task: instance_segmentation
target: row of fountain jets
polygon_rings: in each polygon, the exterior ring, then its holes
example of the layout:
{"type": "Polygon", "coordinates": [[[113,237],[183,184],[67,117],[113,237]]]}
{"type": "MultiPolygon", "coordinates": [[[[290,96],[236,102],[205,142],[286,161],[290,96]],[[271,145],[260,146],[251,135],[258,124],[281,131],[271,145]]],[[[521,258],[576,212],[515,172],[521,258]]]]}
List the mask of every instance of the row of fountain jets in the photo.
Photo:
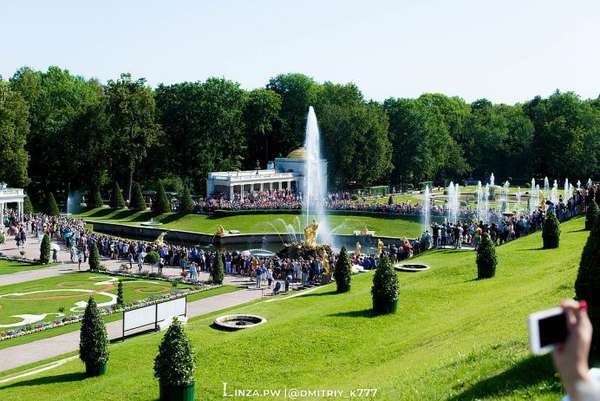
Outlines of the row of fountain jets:
{"type": "MultiPolygon", "coordinates": [[[[509,192],[510,184],[507,180],[502,186],[496,186],[493,172],[488,183],[484,185],[479,180],[476,190],[476,197],[477,205],[476,212],[478,221],[488,222],[491,210],[490,199],[492,194],[494,201],[496,198],[496,189],[500,191],[497,204],[493,211],[509,212],[509,192]]],[[[548,200],[556,205],[559,201],[559,194],[558,183],[555,179],[551,188],[547,176],[544,180],[543,189],[536,183],[535,179],[531,178],[531,185],[528,193],[523,194],[519,186],[516,191],[512,211],[521,211],[526,210],[530,213],[534,212],[543,200],[548,200]],[[523,204],[521,200],[525,195],[529,200],[523,204]]],[[[446,215],[449,223],[456,223],[460,218],[460,201],[461,189],[459,185],[451,182],[447,188],[447,208],[446,215]]],[[[424,196],[423,211],[423,223],[425,230],[431,226],[431,189],[426,185],[424,196]]],[[[581,189],[581,183],[578,179],[575,187],[565,178],[563,189],[563,202],[568,201],[572,196],[575,189],[581,189]]],[[[587,183],[588,188],[593,184],[590,178],[587,183]]]]}

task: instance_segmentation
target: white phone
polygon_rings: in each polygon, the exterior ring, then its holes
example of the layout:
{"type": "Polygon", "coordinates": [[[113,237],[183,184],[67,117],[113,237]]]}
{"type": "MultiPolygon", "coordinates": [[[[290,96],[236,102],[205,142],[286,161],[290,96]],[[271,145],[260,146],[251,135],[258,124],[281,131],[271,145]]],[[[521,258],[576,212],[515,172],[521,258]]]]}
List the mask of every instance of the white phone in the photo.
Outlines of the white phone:
{"type": "Polygon", "coordinates": [[[531,351],[535,354],[544,354],[554,349],[559,344],[564,343],[568,335],[566,316],[562,308],[557,307],[550,309],[534,313],[528,316],[528,325],[531,351]]]}

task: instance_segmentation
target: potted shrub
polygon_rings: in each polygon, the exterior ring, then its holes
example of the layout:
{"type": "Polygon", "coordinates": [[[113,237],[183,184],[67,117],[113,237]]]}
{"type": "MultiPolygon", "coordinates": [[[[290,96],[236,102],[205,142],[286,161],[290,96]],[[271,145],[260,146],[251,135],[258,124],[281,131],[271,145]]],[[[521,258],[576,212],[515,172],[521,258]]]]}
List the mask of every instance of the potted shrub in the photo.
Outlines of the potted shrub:
{"type": "Polygon", "coordinates": [[[223,261],[220,253],[217,249],[214,261],[211,272],[212,283],[215,284],[222,284],[224,279],[224,270],[223,261]]]}
{"type": "Polygon", "coordinates": [[[80,348],[79,355],[81,360],[85,363],[86,371],[86,375],[90,377],[102,375],[107,372],[107,365],[109,357],[108,346],[108,337],[105,326],[94,299],[90,297],[87,304],[81,326],[80,337],[80,348]]]}
{"type": "Polygon", "coordinates": [[[351,287],[351,263],[346,251],[345,245],[341,249],[335,268],[334,276],[336,283],[337,292],[341,293],[349,291],[351,287]]]}
{"type": "Polygon", "coordinates": [[[477,266],[478,279],[483,279],[490,278],[494,276],[497,263],[496,255],[495,251],[495,247],[488,233],[486,233],[483,235],[477,250],[477,256],[476,260],[477,266]]]}
{"type": "Polygon", "coordinates": [[[161,342],[154,364],[154,375],[159,381],[161,401],[193,401],[195,398],[195,386],[194,375],[195,371],[194,352],[181,324],[177,318],[173,318],[173,322],[167,330],[161,342]]]}
{"type": "Polygon", "coordinates": [[[95,242],[92,242],[92,244],[90,250],[90,254],[88,259],[89,267],[90,271],[99,271],[100,269],[100,257],[98,248],[95,242]]]}
{"type": "Polygon", "coordinates": [[[388,257],[382,257],[373,277],[373,285],[371,290],[373,305],[373,312],[376,314],[380,314],[395,313],[397,309],[397,305],[399,297],[399,285],[396,273],[388,257]]]}
{"type": "Polygon", "coordinates": [[[542,231],[543,247],[544,249],[559,248],[560,230],[560,224],[557,218],[555,213],[552,211],[547,214],[546,219],[544,219],[542,231]]]}
{"type": "Polygon", "coordinates": [[[118,280],[117,291],[117,300],[116,302],[118,306],[122,306],[124,304],[123,285],[123,280],[121,279],[118,280]]]}
{"type": "Polygon", "coordinates": [[[43,264],[48,264],[50,261],[51,248],[49,236],[45,233],[44,236],[41,242],[40,249],[40,263],[43,264]]]}
{"type": "Polygon", "coordinates": [[[593,227],[595,219],[597,218],[600,213],[600,210],[597,203],[592,199],[589,204],[586,213],[585,230],[591,230],[593,227]]]}

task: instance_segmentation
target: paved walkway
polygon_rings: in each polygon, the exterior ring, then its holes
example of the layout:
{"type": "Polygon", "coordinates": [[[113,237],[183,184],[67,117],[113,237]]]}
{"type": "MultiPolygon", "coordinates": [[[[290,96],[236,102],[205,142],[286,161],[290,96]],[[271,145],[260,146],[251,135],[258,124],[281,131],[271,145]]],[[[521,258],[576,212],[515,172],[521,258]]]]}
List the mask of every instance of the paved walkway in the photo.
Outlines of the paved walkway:
{"type": "MultiPolygon", "coordinates": [[[[67,353],[77,351],[79,347],[79,331],[77,330],[72,332],[11,347],[0,350],[0,372],[16,368],[36,362],[59,356],[67,353]]],[[[192,302],[188,304],[188,318],[198,316],[242,304],[261,298],[262,294],[261,291],[247,289],[234,292],[218,295],[192,302]]],[[[122,320],[106,324],[110,339],[120,338],[122,334],[122,320]]]]}

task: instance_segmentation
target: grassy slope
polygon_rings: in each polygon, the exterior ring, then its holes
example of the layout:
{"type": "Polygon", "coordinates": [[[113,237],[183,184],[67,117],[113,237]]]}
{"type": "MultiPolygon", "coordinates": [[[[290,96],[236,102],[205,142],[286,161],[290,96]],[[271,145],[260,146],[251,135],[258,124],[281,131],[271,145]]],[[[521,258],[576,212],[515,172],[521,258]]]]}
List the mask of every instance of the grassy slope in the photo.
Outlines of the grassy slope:
{"type": "MultiPolygon", "coordinates": [[[[267,324],[247,331],[224,333],[208,327],[215,315],[194,319],[187,330],[198,353],[197,392],[199,399],[222,399],[222,381],[238,388],[280,388],[285,387],[349,390],[356,387],[374,387],[379,389],[376,400],[469,400],[473,399],[516,400],[528,399],[557,400],[561,392],[549,357],[533,358],[528,353],[525,319],[530,312],[555,305],[562,298],[571,296],[580,253],[587,235],[582,229],[583,218],[562,225],[561,249],[541,250],[541,237],[536,234],[498,248],[499,265],[496,278],[484,281],[475,281],[474,253],[448,250],[429,253],[418,259],[433,266],[431,270],[414,274],[400,274],[401,294],[398,314],[373,318],[369,315],[371,274],[354,277],[351,293],[336,295],[331,285],[305,296],[268,303],[263,302],[237,309],[261,314],[270,320],[267,324]]],[[[0,388],[4,400],[82,400],[92,398],[106,400],[148,400],[157,398],[157,385],[152,376],[152,363],[161,334],[151,334],[113,345],[108,377],[81,380],[82,364],[77,361],[51,371],[0,388]]]]}
{"type": "MultiPolygon", "coordinates": [[[[204,215],[195,214],[183,216],[173,213],[167,213],[153,218],[164,223],[161,228],[207,233],[211,234],[216,232],[218,226],[223,225],[226,230],[238,230],[242,233],[286,232],[283,222],[293,225],[296,231],[301,232],[302,229],[298,214],[264,214],[231,216],[215,218],[204,215]]],[[[421,226],[419,218],[379,218],[363,216],[349,216],[334,215],[329,216],[330,226],[337,233],[345,234],[362,229],[366,226],[380,235],[386,236],[409,237],[415,237],[421,234],[421,226]]],[[[149,220],[153,217],[151,212],[137,212],[126,210],[112,210],[106,209],[93,209],[78,216],[90,220],[104,221],[114,223],[136,225],[149,220]]]]}
{"type": "Polygon", "coordinates": [[[16,273],[21,271],[34,270],[42,268],[46,268],[50,265],[39,265],[14,261],[0,259],[0,275],[7,274],[11,274],[16,273]]]}

